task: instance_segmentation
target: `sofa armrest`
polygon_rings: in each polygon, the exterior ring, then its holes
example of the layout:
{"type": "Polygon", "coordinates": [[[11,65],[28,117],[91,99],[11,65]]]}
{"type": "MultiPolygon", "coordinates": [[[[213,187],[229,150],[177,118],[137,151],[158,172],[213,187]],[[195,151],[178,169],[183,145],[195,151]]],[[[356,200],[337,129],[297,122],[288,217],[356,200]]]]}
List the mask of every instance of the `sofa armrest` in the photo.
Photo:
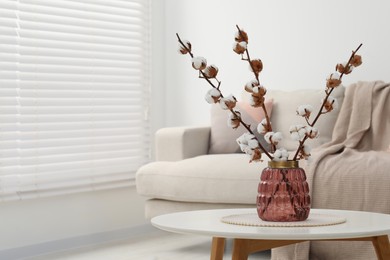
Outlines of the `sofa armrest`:
{"type": "Polygon", "coordinates": [[[201,155],[208,154],[210,135],[210,127],[205,127],[175,127],[163,128],[158,130],[155,135],[156,141],[156,161],[176,161],[201,155]]]}

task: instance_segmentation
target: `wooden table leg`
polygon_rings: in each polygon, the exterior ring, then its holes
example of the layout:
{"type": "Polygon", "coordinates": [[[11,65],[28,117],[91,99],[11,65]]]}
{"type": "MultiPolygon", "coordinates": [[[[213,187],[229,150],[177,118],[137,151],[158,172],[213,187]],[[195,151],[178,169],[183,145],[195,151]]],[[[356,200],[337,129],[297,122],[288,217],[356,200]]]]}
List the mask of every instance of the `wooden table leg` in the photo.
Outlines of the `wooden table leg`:
{"type": "Polygon", "coordinates": [[[223,260],[224,251],[225,245],[225,238],[217,237],[213,237],[212,241],[212,245],[210,257],[210,260],[223,260]]]}
{"type": "Polygon", "coordinates": [[[375,248],[376,253],[378,260],[386,260],[390,259],[390,246],[389,239],[387,235],[384,235],[380,236],[372,237],[372,242],[375,248]]]}
{"type": "Polygon", "coordinates": [[[303,242],[305,242],[305,240],[266,240],[244,239],[234,239],[233,245],[232,260],[246,260],[251,253],[262,251],[282,246],[303,242]]]}

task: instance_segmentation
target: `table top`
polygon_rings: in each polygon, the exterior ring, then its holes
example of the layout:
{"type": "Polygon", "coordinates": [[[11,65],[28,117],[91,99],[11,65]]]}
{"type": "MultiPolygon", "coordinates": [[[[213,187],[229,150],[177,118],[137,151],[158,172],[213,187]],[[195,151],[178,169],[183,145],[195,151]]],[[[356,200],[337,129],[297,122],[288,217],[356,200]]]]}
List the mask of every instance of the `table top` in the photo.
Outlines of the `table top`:
{"type": "Polygon", "coordinates": [[[168,214],[155,217],[150,222],[157,228],[168,231],[177,233],[206,235],[214,237],[237,238],[248,239],[303,240],[337,239],[367,237],[390,234],[390,215],[386,214],[356,211],[318,209],[311,209],[311,213],[320,214],[333,215],[346,218],[346,222],[341,224],[327,226],[305,227],[259,227],[228,224],[221,222],[221,218],[230,215],[256,213],[256,208],[251,208],[247,209],[227,209],[205,210],[181,212],[168,214]]]}

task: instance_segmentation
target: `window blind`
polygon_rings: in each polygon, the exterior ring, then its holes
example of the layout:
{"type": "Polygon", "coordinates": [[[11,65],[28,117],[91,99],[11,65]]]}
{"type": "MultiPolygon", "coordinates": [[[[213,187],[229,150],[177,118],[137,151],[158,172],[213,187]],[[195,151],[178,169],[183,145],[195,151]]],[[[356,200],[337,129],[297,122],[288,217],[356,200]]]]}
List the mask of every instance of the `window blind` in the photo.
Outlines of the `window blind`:
{"type": "Polygon", "coordinates": [[[150,158],[150,138],[148,118],[149,79],[149,1],[139,0],[1,0],[0,5],[0,186],[0,200],[10,200],[30,198],[82,191],[112,188],[131,185],[134,181],[135,171],[150,158]]]}

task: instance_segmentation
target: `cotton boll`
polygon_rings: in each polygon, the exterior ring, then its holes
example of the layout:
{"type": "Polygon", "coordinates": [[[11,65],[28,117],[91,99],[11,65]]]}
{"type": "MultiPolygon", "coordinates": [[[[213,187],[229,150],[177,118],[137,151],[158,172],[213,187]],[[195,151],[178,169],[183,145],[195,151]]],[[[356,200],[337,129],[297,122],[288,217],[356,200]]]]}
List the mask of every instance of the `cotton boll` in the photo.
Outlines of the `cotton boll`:
{"type": "Polygon", "coordinates": [[[248,36],[246,32],[242,29],[241,29],[235,33],[235,41],[238,42],[244,42],[248,43],[248,36]]]}
{"type": "Polygon", "coordinates": [[[246,83],[245,88],[246,91],[250,93],[253,93],[253,88],[257,86],[259,86],[259,82],[255,79],[252,80],[246,83]]]}
{"type": "Polygon", "coordinates": [[[208,78],[215,78],[217,76],[218,72],[218,67],[214,65],[210,65],[205,68],[203,72],[204,72],[205,76],[208,78]]]}
{"type": "Polygon", "coordinates": [[[348,74],[352,72],[353,68],[353,66],[349,65],[347,68],[348,62],[343,62],[345,63],[337,64],[336,66],[336,70],[340,73],[348,74]]]}
{"type": "Polygon", "coordinates": [[[267,143],[271,144],[272,143],[271,139],[274,134],[274,132],[268,132],[264,135],[264,139],[267,143]]]}
{"type": "Polygon", "coordinates": [[[199,57],[196,57],[192,58],[192,65],[194,69],[198,70],[202,70],[206,68],[207,64],[207,60],[203,57],[197,56],[199,57]]]}
{"type": "Polygon", "coordinates": [[[233,46],[233,51],[237,53],[237,54],[241,54],[245,53],[245,52],[247,48],[247,43],[245,42],[238,42],[240,43],[235,43],[233,46]]]}
{"type": "Polygon", "coordinates": [[[228,121],[227,119],[228,125],[228,126],[234,129],[238,128],[240,125],[241,121],[241,113],[237,110],[235,110],[233,114],[231,111],[228,115],[228,121]]]}
{"type": "Polygon", "coordinates": [[[304,125],[299,124],[297,125],[290,126],[290,127],[289,131],[292,139],[296,141],[300,141],[305,135],[306,134],[306,130],[304,125]]]}
{"type": "Polygon", "coordinates": [[[299,132],[292,132],[290,136],[292,140],[296,141],[300,141],[301,138],[300,137],[298,133],[299,132]]]}
{"type": "Polygon", "coordinates": [[[183,54],[183,55],[188,53],[188,50],[191,51],[191,44],[190,42],[186,40],[182,40],[182,41],[184,45],[184,46],[181,44],[179,44],[179,50],[178,48],[179,53],[183,54]]]}
{"type": "Polygon", "coordinates": [[[274,157],[273,160],[276,161],[287,161],[288,159],[289,154],[288,153],[286,149],[282,148],[281,149],[277,149],[274,153],[274,157]]]}
{"type": "Polygon", "coordinates": [[[309,118],[312,111],[313,111],[313,107],[310,105],[302,105],[298,107],[296,111],[297,115],[304,117],[309,118]]]}
{"type": "Polygon", "coordinates": [[[355,54],[352,59],[351,62],[352,66],[357,67],[361,65],[362,63],[362,57],[359,55],[357,55],[355,54]]]}
{"type": "Polygon", "coordinates": [[[252,140],[248,141],[248,146],[252,149],[258,148],[259,146],[259,144],[257,140],[255,139],[250,139],[252,140]]]}
{"type": "Polygon", "coordinates": [[[272,139],[273,144],[277,145],[283,138],[283,137],[281,132],[277,132],[275,133],[274,133],[271,139],[272,139]]]}
{"type": "Polygon", "coordinates": [[[337,87],[341,84],[340,75],[339,73],[335,72],[333,73],[331,73],[327,79],[327,83],[326,84],[327,88],[333,88],[337,87]]]}
{"type": "Polygon", "coordinates": [[[308,126],[306,128],[306,134],[309,138],[314,139],[312,138],[316,138],[318,137],[318,133],[319,133],[317,128],[308,126]]]}
{"type": "Polygon", "coordinates": [[[263,64],[261,60],[259,59],[253,59],[250,64],[251,64],[250,66],[250,70],[257,74],[259,74],[263,69],[263,64]]]}
{"type": "Polygon", "coordinates": [[[223,110],[227,110],[232,109],[235,107],[237,101],[235,97],[231,95],[225,98],[221,98],[220,101],[220,105],[223,110]]]}
{"type": "MultiPolygon", "coordinates": [[[[337,110],[338,108],[338,103],[337,99],[332,96],[329,96],[327,100],[324,105],[324,107],[327,113],[328,112],[329,112],[333,110],[337,110]]],[[[321,100],[321,103],[325,102],[323,101],[325,100],[321,100]]]]}
{"type": "Polygon", "coordinates": [[[210,89],[205,95],[205,99],[209,104],[213,104],[218,102],[220,98],[221,94],[220,91],[215,88],[210,89]]]}

